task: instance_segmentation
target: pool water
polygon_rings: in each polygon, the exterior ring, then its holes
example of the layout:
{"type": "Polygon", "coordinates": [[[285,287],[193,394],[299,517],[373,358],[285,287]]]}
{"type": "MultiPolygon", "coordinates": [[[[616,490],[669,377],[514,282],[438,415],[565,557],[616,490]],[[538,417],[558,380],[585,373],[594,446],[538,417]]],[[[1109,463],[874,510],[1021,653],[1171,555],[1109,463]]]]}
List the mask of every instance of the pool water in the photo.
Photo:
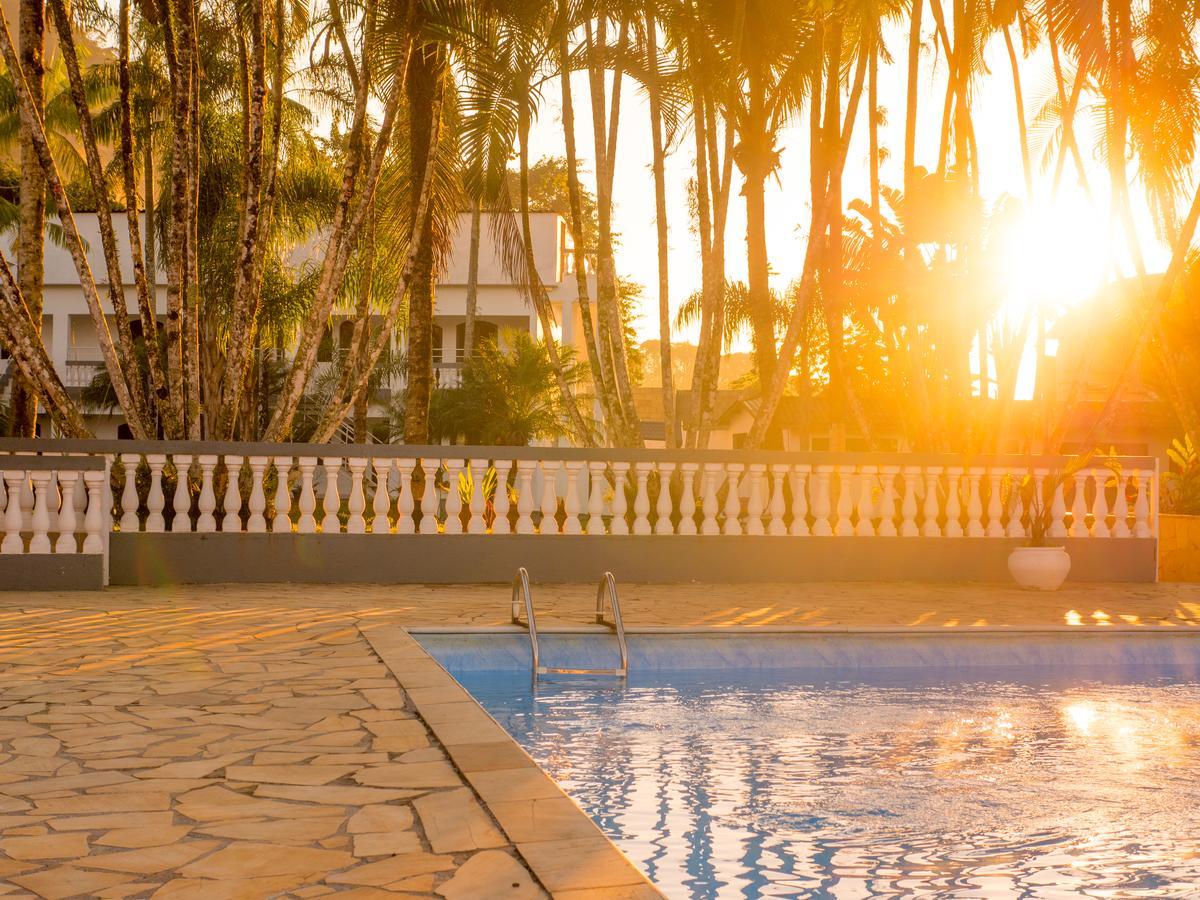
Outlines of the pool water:
{"type": "Polygon", "coordinates": [[[483,670],[461,665],[464,655],[443,660],[464,685],[659,887],[672,898],[941,896],[954,897],[1200,897],[1200,683],[1193,674],[1138,667],[1117,672],[1080,668],[1021,669],[681,670],[634,671],[627,684],[574,678],[532,683],[527,669],[483,670]]]}

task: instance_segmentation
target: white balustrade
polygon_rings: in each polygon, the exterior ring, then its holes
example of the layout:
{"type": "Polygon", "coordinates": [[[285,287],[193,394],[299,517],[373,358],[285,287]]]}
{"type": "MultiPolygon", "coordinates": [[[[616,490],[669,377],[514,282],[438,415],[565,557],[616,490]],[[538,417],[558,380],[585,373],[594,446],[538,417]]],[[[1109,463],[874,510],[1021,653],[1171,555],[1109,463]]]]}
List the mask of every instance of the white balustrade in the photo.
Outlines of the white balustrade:
{"type": "Polygon", "coordinates": [[[482,534],[487,532],[487,526],[485,516],[484,481],[485,475],[488,470],[487,460],[472,459],[469,463],[471,489],[468,508],[470,517],[467,524],[467,533],[474,534],[482,534]]]}
{"type": "Polygon", "coordinates": [[[636,482],[636,490],[634,506],[634,512],[635,516],[632,530],[634,535],[647,535],[651,533],[651,528],[648,517],[650,509],[648,490],[648,480],[654,463],[642,461],[635,464],[636,482]]]}
{"type": "Polygon", "coordinates": [[[34,503],[30,519],[31,535],[28,552],[32,554],[52,553],[52,546],[49,536],[48,489],[52,471],[32,471],[30,479],[34,496],[34,503]]]}
{"type": "Polygon", "coordinates": [[[141,460],[140,454],[121,454],[119,458],[123,469],[124,483],[121,500],[122,514],[119,525],[122,532],[135,532],[139,530],[139,522],[138,511],[139,501],[136,482],[136,475],[138,466],[141,460]]]}
{"type": "Polygon", "coordinates": [[[627,497],[626,493],[628,473],[630,469],[630,464],[626,462],[614,462],[612,467],[614,474],[614,489],[612,505],[612,515],[610,527],[610,532],[615,535],[629,535],[629,526],[627,516],[627,497]]]}
{"type": "Polygon", "coordinates": [[[438,530],[437,514],[439,503],[437,485],[437,473],[440,466],[440,460],[434,459],[425,459],[420,461],[418,468],[423,477],[420,504],[421,518],[418,524],[418,534],[436,534],[438,530]]]}
{"type": "Polygon", "coordinates": [[[509,480],[513,465],[511,460],[498,460],[494,464],[494,469],[496,476],[496,484],[492,504],[494,516],[491,530],[493,534],[508,534],[512,532],[512,527],[509,516],[511,507],[511,501],[509,480]]]}
{"type": "Polygon", "coordinates": [[[390,505],[389,482],[392,466],[392,460],[388,458],[378,457],[371,460],[371,465],[374,476],[375,483],[372,499],[372,517],[370,523],[370,529],[373,534],[385,534],[389,532],[391,526],[389,516],[390,505]]]}
{"type": "Polygon", "coordinates": [[[725,465],[726,473],[726,484],[727,488],[724,513],[723,535],[742,535],[743,531],[740,519],[741,512],[740,475],[744,468],[742,464],[731,463],[725,465]]]}
{"type": "Polygon", "coordinates": [[[837,487],[838,491],[833,528],[833,534],[837,536],[849,536],[855,534],[852,519],[853,507],[852,486],[858,478],[852,467],[844,467],[837,472],[837,487]]]}
{"type": "Polygon", "coordinates": [[[447,490],[445,501],[445,515],[443,525],[443,534],[463,534],[464,530],[461,516],[463,505],[461,493],[462,481],[461,471],[464,464],[464,460],[449,459],[444,461],[447,490]]]}
{"type": "Polygon", "coordinates": [[[19,554],[24,552],[25,546],[22,534],[23,518],[20,500],[22,483],[26,478],[25,470],[10,470],[6,469],[3,473],[6,489],[7,499],[5,513],[5,535],[0,545],[0,553],[9,554],[19,554]]]}
{"type": "Polygon", "coordinates": [[[768,514],[767,534],[774,536],[786,535],[787,529],[784,520],[786,505],[784,486],[787,479],[790,467],[785,464],[775,464],[770,466],[771,476],[771,496],[768,508],[768,514]]]}
{"type": "Polygon", "coordinates": [[[84,472],[84,476],[88,501],[85,517],[85,539],[81,551],[86,554],[98,554],[104,551],[105,542],[102,532],[104,525],[104,487],[108,479],[107,471],[89,470],[84,472]]]}
{"type": "Polygon", "coordinates": [[[79,479],[79,472],[71,470],[58,471],[58,480],[61,490],[61,504],[57,524],[58,535],[52,551],[56,554],[72,554],[78,552],[76,536],[77,523],[75,487],[79,479]]]}
{"type": "Polygon", "coordinates": [[[518,518],[516,524],[516,534],[535,534],[535,527],[532,517],[534,506],[533,481],[537,464],[535,460],[522,459],[517,461],[518,518]]]}
{"type": "Polygon", "coordinates": [[[303,534],[315,533],[317,529],[317,523],[315,518],[316,500],[314,485],[314,471],[318,461],[316,457],[299,457],[297,463],[300,470],[300,479],[301,485],[298,503],[300,515],[297,522],[297,532],[303,534]]]}
{"type": "Polygon", "coordinates": [[[276,477],[276,489],[274,499],[274,515],[271,528],[273,533],[290,533],[292,526],[292,522],[290,517],[292,497],[289,483],[289,479],[292,463],[292,458],[287,456],[275,456],[273,461],[276,477]]]}
{"type": "Polygon", "coordinates": [[[339,517],[341,502],[339,487],[339,480],[343,459],[339,456],[327,456],[322,458],[321,462],[324,475],[324,486],[322,498],[322,506],[323,516],[320,524],[322,534],[335,534],[340,532],[341,528],[339,517]]]}
{"type": "Polygon", "coordinates": [[[658,464],[659,484],[659,491],[656,506],[656,520],[653,533],[660,535],[668,535],[674,533],[672,518],[674,507],[671,495],[671,482],[674,463],[662,462],[658,464]]]}
{"type": "Polygon", "coordinates": [[[164,454],[150,454],[145,458],[150,472],[150,484],[146,502],[148,512],[145,524],[145,531],[152,533],[161,533],[165,531],[165,523],[163,512],[165,505],[165,499],[162,484],[162,475],[167,459],[164,454]]]}
{"type": "Polygon", "coordinates": [[[565,517],[563,527],[563,534],[582,534],[583,530],[579,517],[581,510],[579,500],[579,474],[585,463],[579,461],[571,460],[564,463],[566,474],[566,492],[564,498],[564,511],[565,517]]]}
{"type": "Polygon", "coordinates": [[[938,519],[940,514],[939,489],[939,475],[941,471],[940,467],[926,467],[925,472],[925,489],[923,509],[922,535],[926,537],[940,537],[942,533],[938,519]]]}
{"type": "Polygon", "coordinates": [[[900,466],[879,466],[880,499],[878,535],[886,537],[893,537],[898,535],[896,523],[896,505],[895,482],[900,466]]]}
{"type": "Polygon", "coordinates": [[[1092,526],[1088,536],[1100,538],[1107,538],[1113,536],[1108,521],[1109,514],[1107,496],[1107,469],[1093,469],[1092,474],[1095,487],[1095,493],[1092,512],[1093,516],[1092,526]]]}
{"type": "Polygon", "coordinates": [[[396,466],[400,474],[400,482],[398,488],[396,530],[396,534],[413,534],[416,530],[416,525],[413,514],[417,508],[415,504],[413,486],[413,477],[417,461],[410,459],[401,459],[396,461],[396,466]]]}
{"type": "Polygon", "coordinates": [[[346,534],[366,534],[366,522],[363,514],[366,508],[364,490],[364,474],[369,461],[365,458],[353,457],[346,461],[350,474],[351,483],[347,503],[348,518],[346,524],[346,534]]]}
{"type": "Polygon", "coordinates": [[[191,456],[187,454],[172,454],[172,463],[175,469],[176,485],[172,500],[172,506],[173,514],[170,526],[171,531],[177,533],[186,533],[192,531],[191,514],[191,499],[189,479],[191,456]]]}
{"type": "Polygon", "coordinates": [[[812,534],[816,536],[829,536],[833,534],[829,519],[832,509],[830,487],[831,476],[835,468],[831,465],[818,465],[813,472],[813,491],[811,495],[811,510],[814,521],[812,528],[812,534]]]}
{"type": "Polygon", "coordinates": [[[967,492],[967,517],[966,536],[976,538],[985,536],[985,528],[983,522],[983,508],[981,494],[981,480],[986,472],[983,468],[973,467],[967,470],[968,487],[967,492]]]}
{"type": "Polygon", "coordinates": [[[586,529],[586,534],[597,535],[605,533],[604,519],[606,480],[605,462],[600,461],[592,461],[587,464],[590,477],[590,484],[588,494],[587,510],[588,518],[586,529]]]}
{"type": "Polygon", "coordinates": [[[681,489],[679,511],[680,515],[679,528],[679,535],[697,535],[696,515],[695,479],[699,469],[699,464],[685,462],[680,465],[681,489]]]}
{"type": "Polygon", "coordinates": [[[808,519],[807,484],[810,467],[806,465],[798,465],[791,468],[790,474],[792,499],[792,518],[789,533],[795,536],[806,536],[810,534],[808,519]]]}
{"type": "Polygon", "coordinates": [[[872,466],[861,466],[858,472],[858,493],[856,513],[856,521],[854,533],[859,536],[873,536],[875,532],[873,524],[873,506],[872,497],[876,468],[872,466]]]}
{"type": "Polygon", "coordinates": [[[1086,518],[1088,511],[1085,494],[1089,472],[1085,470],[1079,470],[1074,474],[1073,479],[1072,503],[1070,508],[1071,522],[1067,532],[1070,537],[1083,537],[1088,535],[1089,530],[1086,518]]]}
{"type": "Polygon", "coordinates": [[[242,530],[241,512],[242,498],[240,480],[243,457],[238,455],[225,455],[226,487],[222,503],[224,513],[221,525],[222,532],[229,533],[236,533],[242,530]]]}
{"type": "Polygon", "coordinates": [[[962,510],[960,494],[963,471],[962,467],[949,467],[945,469],[946,475],[946,502],[944,536],[949,537],[963,537],[965,533],[961,520],[962,510]]]}
{"type": "Polygon", "coordinates": [[[751,464],[748,468],[747,478],[749,482],[749,489],[747,501],[747,515],[746,534],[753,535],[764,535],[765,531],[763,516],[765,511],[764,488],[763,484],[766,468],[765,464],[751,464]]]}
{"type": "Polygon", "coordinates": [[[268,463],[268,458],[264,456],[250,456],[247,462],[250,472],[251,482],[250,493],[247,504],[248,514],[246,525],[246,531],[250,533],[265,533],[267,529],[265,516],[266,506],[266,498],[264,486],[265,473],[268,463]]]}
{"type": "Polygon", "coordinates": [[[556,518],[558,505],[557,488],[558,475],[561,463],[556,460],[545,460],[541,462],[542,476],[542,494],[540,504],[541,518],[538,529],[540,534],[556,534],[559,530],[556,518]]]}

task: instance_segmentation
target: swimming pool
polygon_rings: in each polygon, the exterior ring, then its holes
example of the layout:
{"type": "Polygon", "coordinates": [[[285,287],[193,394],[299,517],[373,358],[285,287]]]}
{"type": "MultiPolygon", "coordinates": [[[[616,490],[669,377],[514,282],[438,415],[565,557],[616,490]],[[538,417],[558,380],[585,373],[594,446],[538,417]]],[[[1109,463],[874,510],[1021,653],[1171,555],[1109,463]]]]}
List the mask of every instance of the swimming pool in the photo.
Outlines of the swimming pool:
{"type": "MultiPolygon", "coordinates": [[[[1079,647],[1054,637],[1037,654],[1059,644],[1058,664],[1027,664],[1033,641],[990,644],[992,655],[961,645],[911,645],[902,652],[936,653],[944,666],[787,664],[808,658],[787,639],[725,649],[761,665],[704,669],[705,654],[683,653],[666,638],[633,637],[629,683],[559,679],[532,685],[515,636],[417,636],[670,898],[956,896],[971,897],[1200,896],[1200,685],[1192,642],[1079,647]],[[995,664],[1006,652],[1026,661],[1019,666],[995,664]]],[[[893,643],[883,637],[844,645],[851,659],[874,660],[893,643]]]]}

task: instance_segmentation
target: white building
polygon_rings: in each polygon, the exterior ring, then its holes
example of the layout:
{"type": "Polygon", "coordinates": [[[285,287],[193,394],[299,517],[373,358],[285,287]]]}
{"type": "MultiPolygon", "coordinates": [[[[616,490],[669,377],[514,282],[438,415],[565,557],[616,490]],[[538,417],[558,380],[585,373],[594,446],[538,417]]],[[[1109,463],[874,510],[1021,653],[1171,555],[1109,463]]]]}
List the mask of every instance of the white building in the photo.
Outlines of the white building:
{"type": "MultiPolygon", "coordinates": [[[[46,240],[43,339],[56,368],[69,390],[77,395],[103,365],[97,336],[69,250],[46,240]]],[[[555,213],[533,213],[532,234],[537,270],[549,294],[556,321],[555,338],[576,349],[580,358],[585,358],[569,231],[564,220],[555,213]]],[[[490,214],[482,224],[477,297],[477,332],[481,337],[495,335],[503,347],[505,331],[517,330],[541,337],[539,321],[522,285],[515,283],[500,259],[490,214]]],[[[450,257],[436,287],[434,345],[435,375],[440,384],[454,384],[458,379],[463,357],[470,234],[470,214],[462,214],[450,257]]],[[[107,277],[96,214],[79,213],[75,218],[87,244],[92,272],[114,329],[108,297],[107,277]]],[[[139,315],[124,213],[113,214],[128,312],[136,324],[139,315]]],[[[327,360],[334,346],[346,346],[352,331],[351,310],[338,309],[331,320],[329,336],[322,349],[327,360]]],[[[102,410],[86,410],[88,423],[99,437],[115,437],[122,418],[102,410]]],[[[159,270],[155,287],[156,309],[160,322],[166,318],[167,302],[165,271],[159,270]]],[[[13,368],[5,352],[0,360],[0,394],[6,395],[13,368]]],[[[404,351],[404,334],[396,335],[396,350],[404,351]]],[[[324,246],[315,242],[307,253],[320,254],[324,246]]],[[[10,239],[8,250],[10,265],[16,256],[10,239]]]]}

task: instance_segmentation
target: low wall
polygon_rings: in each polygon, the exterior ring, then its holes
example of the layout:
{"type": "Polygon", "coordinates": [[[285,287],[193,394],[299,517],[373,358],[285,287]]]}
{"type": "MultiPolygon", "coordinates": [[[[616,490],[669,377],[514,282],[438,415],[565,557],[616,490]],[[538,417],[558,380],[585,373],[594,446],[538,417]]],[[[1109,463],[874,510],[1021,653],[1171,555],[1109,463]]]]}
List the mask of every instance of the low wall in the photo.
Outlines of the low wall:
{"type": "MultiPolygon", "coordinates": [[[[110,583],[129,585],[242,582],[349,583],[501,583],[510,581],[517,566],[526,566],[533,580],[544,582],[593,582],[607,569],[624,581],[668,583],[691,582],[728,583],[830,581],[1002,582],[1010,579],[1005,563],[1011,549],[1024,543],[1019,539],[892,538],[566,535],[395,535],[196,533],[115,533],[111,536],[110,583]]],[[[1070,580],[1086,582],[1153,582],[1156,574],[1156,542],[1153,538],[1106,539],[1081,538],[1064,540],[1073,560],[1070,580]]]]}
{"type": "Polygon", "coordinates": [[[0,590],[13,591],[73,590],[100,590],[104,585],[103,557],[99,554],[0,554],[0,590]]]}
{"type": "Polygon", "coordinates": [[[1159,580],[1170,582],[1200,582],[1200,516],[1190,516],[1161,514],[1159,518],[1159,580]]]}

